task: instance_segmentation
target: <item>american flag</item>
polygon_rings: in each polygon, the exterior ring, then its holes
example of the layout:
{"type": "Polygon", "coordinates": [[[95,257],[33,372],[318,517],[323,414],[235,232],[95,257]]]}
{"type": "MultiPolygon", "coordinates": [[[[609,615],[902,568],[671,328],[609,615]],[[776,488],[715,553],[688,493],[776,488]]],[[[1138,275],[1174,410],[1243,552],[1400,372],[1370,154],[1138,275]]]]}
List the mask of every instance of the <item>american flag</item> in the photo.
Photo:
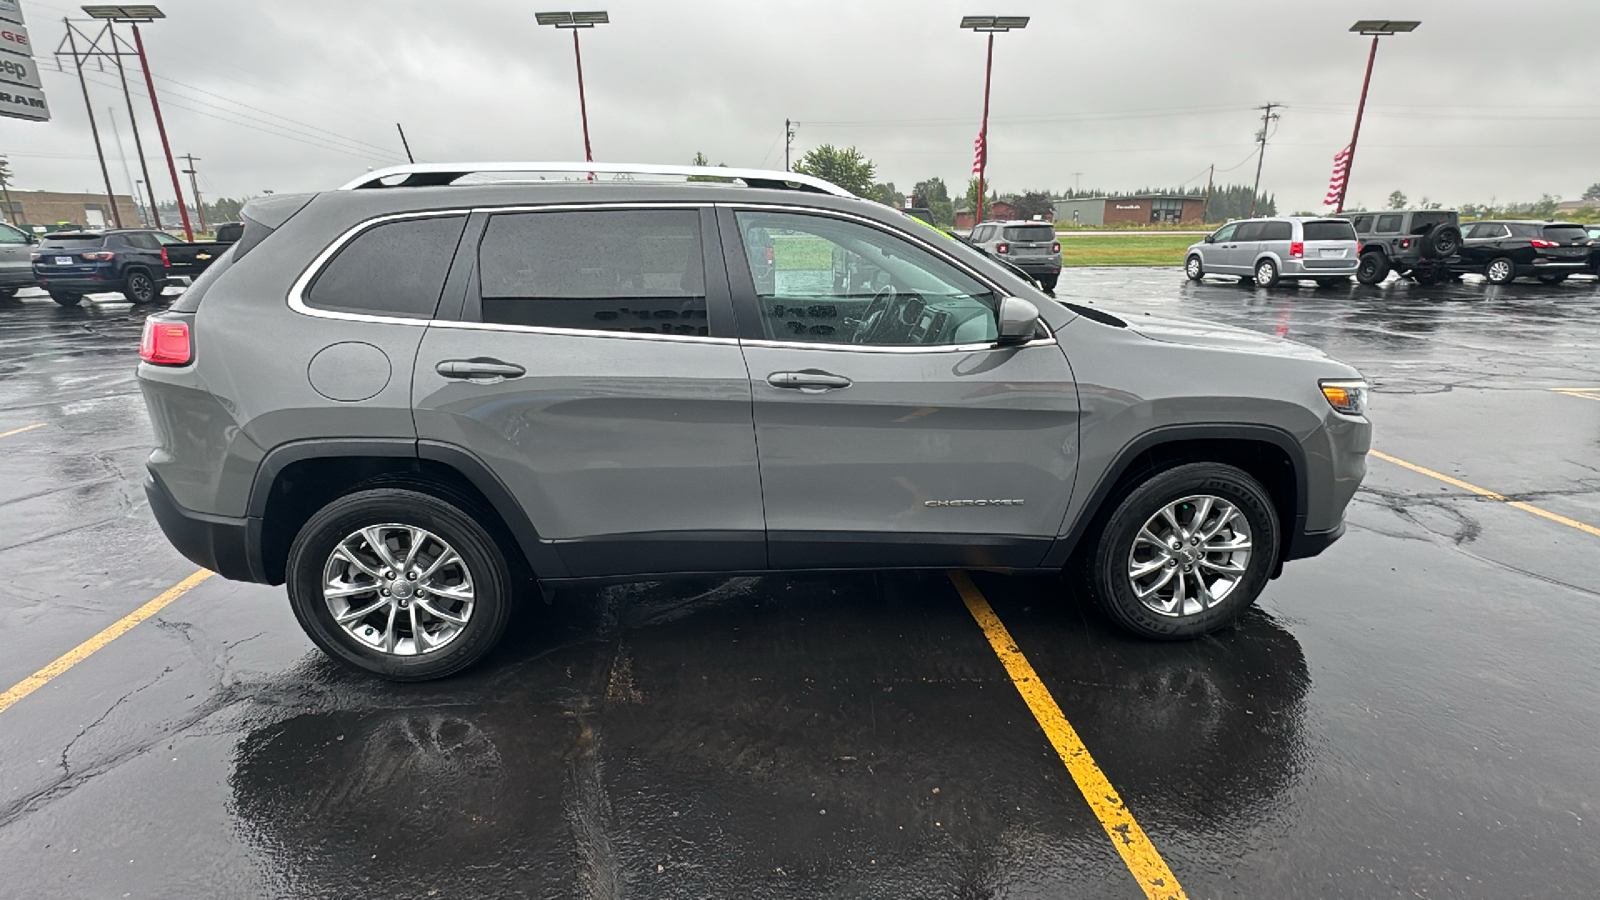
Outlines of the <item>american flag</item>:
{"type": "Polygon", "coordinates": [[[1346,184],[1351,154],[1351,146],[1346,146],[1334,157],[1334,166],[1328,192],[1325,201],[1325,205],[1336,205],[1341,202],[1346,184]]]}
{"type": "Polygon", "coordinates": [[[983,171],[986,156],[985,137],[984,131],[981,129],[975,141],[975,156],[972,171],[973,174],[978,174],[983,171]]]}

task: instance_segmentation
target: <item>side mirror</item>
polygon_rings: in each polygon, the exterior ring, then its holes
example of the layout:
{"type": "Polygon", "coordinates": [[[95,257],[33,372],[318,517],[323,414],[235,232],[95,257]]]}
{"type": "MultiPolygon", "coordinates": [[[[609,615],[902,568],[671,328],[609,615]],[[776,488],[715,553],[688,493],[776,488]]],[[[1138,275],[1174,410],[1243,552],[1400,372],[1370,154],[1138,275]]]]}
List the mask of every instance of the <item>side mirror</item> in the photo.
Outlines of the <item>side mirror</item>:
{"type": "Polygon", "coordinates": [[[1019,297],[1003,297],[1000,302],[998,312],[998,335],[996,343],[1001,346],[1012,346],[1025,343],[1034,338],[1037,331],[1039,316],[1038,308],[1032,303],[1019,297]]]}
{"type": "Polygon", "coordinates": [[[1214,234],[1207,234],[1204,239],[1204,243],[1210,244],[1215,242],[1214,234]]]}

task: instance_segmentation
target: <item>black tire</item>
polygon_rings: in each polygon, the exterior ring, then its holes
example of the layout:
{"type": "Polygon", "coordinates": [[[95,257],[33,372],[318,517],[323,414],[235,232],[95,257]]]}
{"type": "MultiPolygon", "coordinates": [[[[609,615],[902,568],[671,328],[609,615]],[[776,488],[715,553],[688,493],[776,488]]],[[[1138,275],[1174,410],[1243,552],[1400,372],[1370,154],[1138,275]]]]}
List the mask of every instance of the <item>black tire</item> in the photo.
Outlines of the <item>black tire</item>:
{"type": "Polygon", "coordinates": [[[1278,265],[1270,257],[1257,261],[1254,270],[1254,283],[1260,288],[1272,288],[1280,282],[1278,265]]]}
{"type": "Polygon", "coordinates": [[[1487,263],[1484,268],[1484,277],[1492,284],[1501,285],[1509,283],[1516,277],[1516,267],[1514,261],[1509,257],[1502,256],[1494,259],[1487,263]]]}
{"type": "Polygon", "coordinates": [[[1160,640],[1190,639],[1227,627],[1255,602],[1277,564],[1281,528],[1269,494],[1252,476],[1234,467],[1218,463],[1202,462],[1185,464],[1156,473],[1128,493],[1113,511],[1084,559],[1080,576],[1097,603],[1117,624],[1142,637],[1160,640]],[[1251,550],[1244,574],[1222,600],[1208,609],[1183,616],[1166,615],[1148,608],[1136,595],[1127,569],[1134,552],[1135,539],[1148,520],[1162,509],[1191,495],[1203,494],[1223,499],[1237,508],[1250,528],[1251,550]]]}
{"type": "Polygon", "coordinates": [[[78,306],[81,302],[83,298],[81,294],[77,294],[62,292],[52,291],[48,294],[58,304],[65,307],[78,306]]]}
{"type": "Polygon", "coordinates": [[[1198,254],[1192,254],[1187,259],[1185,265],[1185,273],[1187,278],[1191,281],[1198,282],[1202,280],[1204,276],[1204,271],[1203,262],[1198,254]]]}
{"type": "Polygon", "coordinates": [[[1542,274],[1538,276],[1539,281],[1547,285],[1554,285],[1559,284],[1567,280],[1568,273],[1553,273],[1551,274],[1542,274]]]}
{"type": "Polygon", "coordinates": [[[1433,225],[1421,238],[1420,243],[1423,257],[1433,259],[1447,259],[1460,251],[1462,244],[1462,233],[1458,227],[1446,224],[1433,225]]]}
{"type": "Polygon", "coordinates": [[[140,304],[152,302],[160,296],[160,289],[150,275],[142,270],[133,270],[127,274],[121,294],[133,304],[140,304]]]}
{"type": "Polygon", "coordinates": [[[409,682],[436,679],[451,675],[478,661],[498,643],[510,618],[512,579],[508,562],[493,536],[470,515],[455,505],[428,494],[388,487],[360,491],[338,498],[313,515],[301,529],[290,548],[286,573],[289,599],[296,618],[316,645],[339,663],[392,681],[409,682]],[[460,555],[470,575],[474,594],[472,610],[459,634],[436,650],[417,655],[399,656],[365,645],[336,623],[322,592],[324,570],[333,551],[346,538],[362,528],[384,524],[421,527],[439,537],[460,555]]]}
{"type": "Polygon", "coordinates": [[[1350,276],[1337,276],[1316,279],[1316,288],[1326,288],[1348,284],[1351,279],[1350,276]]]}
{"type": "Polygon", "coordinates": [[[1382,283],[1389,275],[1391,267],[1387,257],[1380,253],[1366,253],[1361,256],[1359,263],[1356,277],[1359,283],[1370,286],[1382,283]]]}
{"type": "Polygon", "coordinates": [[[1414,270],[1411,274],[1412,279],[1419,285],[1432,286],[1439,284],[1444,280],[1444,273],[1431,266],[1425,266],[1414,270]]]}

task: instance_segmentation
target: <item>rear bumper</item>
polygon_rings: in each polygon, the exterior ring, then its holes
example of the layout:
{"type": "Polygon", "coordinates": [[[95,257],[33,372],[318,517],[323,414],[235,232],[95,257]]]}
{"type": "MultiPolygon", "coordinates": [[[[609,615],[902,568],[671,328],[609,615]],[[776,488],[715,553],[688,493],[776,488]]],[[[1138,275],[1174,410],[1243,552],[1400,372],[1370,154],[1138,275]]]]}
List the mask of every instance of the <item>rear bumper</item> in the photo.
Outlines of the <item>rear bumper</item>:
{"type": "Polygon", "coordinates": [[[1060,259],[1053,258],[1003,257],[998,257],[1031,275],[1041,275],[1059,274],[1061,267],[1060,259]]]}
{"type": "Polygon", "coordinates": [[[238,518],[197,513],[180,507],[156,474],[147,469],[144,487],[152,512],[170,543],[187,559],[228,579],[261,583],[272,583],[265,575],[260,556],[261,519],[248,517],[238,518]]]}
{"type": "Polygon", "coordinates": [[[1291,258],[1283,260],[1280,274],[1286,276],[1311,277],[1327,277],[1350,276],[1356,273],[1360,260],[1352,255],[1350,259],[1305,261],[1291,258]]]}
{"type": "Polygon", "coordinates": [[[80,275],[58,276],[40,274],[35,276],[38,284],[48,290],[81,293],[93,293],[119,290],[123,280],[119,277],[105,277],[80,275]]]}

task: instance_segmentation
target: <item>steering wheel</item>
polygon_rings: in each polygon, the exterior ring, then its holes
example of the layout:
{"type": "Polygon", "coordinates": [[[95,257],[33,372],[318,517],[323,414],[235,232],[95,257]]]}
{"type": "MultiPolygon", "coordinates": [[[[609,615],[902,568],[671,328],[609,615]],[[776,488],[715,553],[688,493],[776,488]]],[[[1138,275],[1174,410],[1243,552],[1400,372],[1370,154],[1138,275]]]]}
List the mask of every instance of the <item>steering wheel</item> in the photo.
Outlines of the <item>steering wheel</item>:
{"type": "Polygon", "coordinates": [[[898,293],[892,284],[886,284],[875,292],[852,337],[852,342],[858,344],[867,343],[887,317],[888,312],[898,293]]]}

